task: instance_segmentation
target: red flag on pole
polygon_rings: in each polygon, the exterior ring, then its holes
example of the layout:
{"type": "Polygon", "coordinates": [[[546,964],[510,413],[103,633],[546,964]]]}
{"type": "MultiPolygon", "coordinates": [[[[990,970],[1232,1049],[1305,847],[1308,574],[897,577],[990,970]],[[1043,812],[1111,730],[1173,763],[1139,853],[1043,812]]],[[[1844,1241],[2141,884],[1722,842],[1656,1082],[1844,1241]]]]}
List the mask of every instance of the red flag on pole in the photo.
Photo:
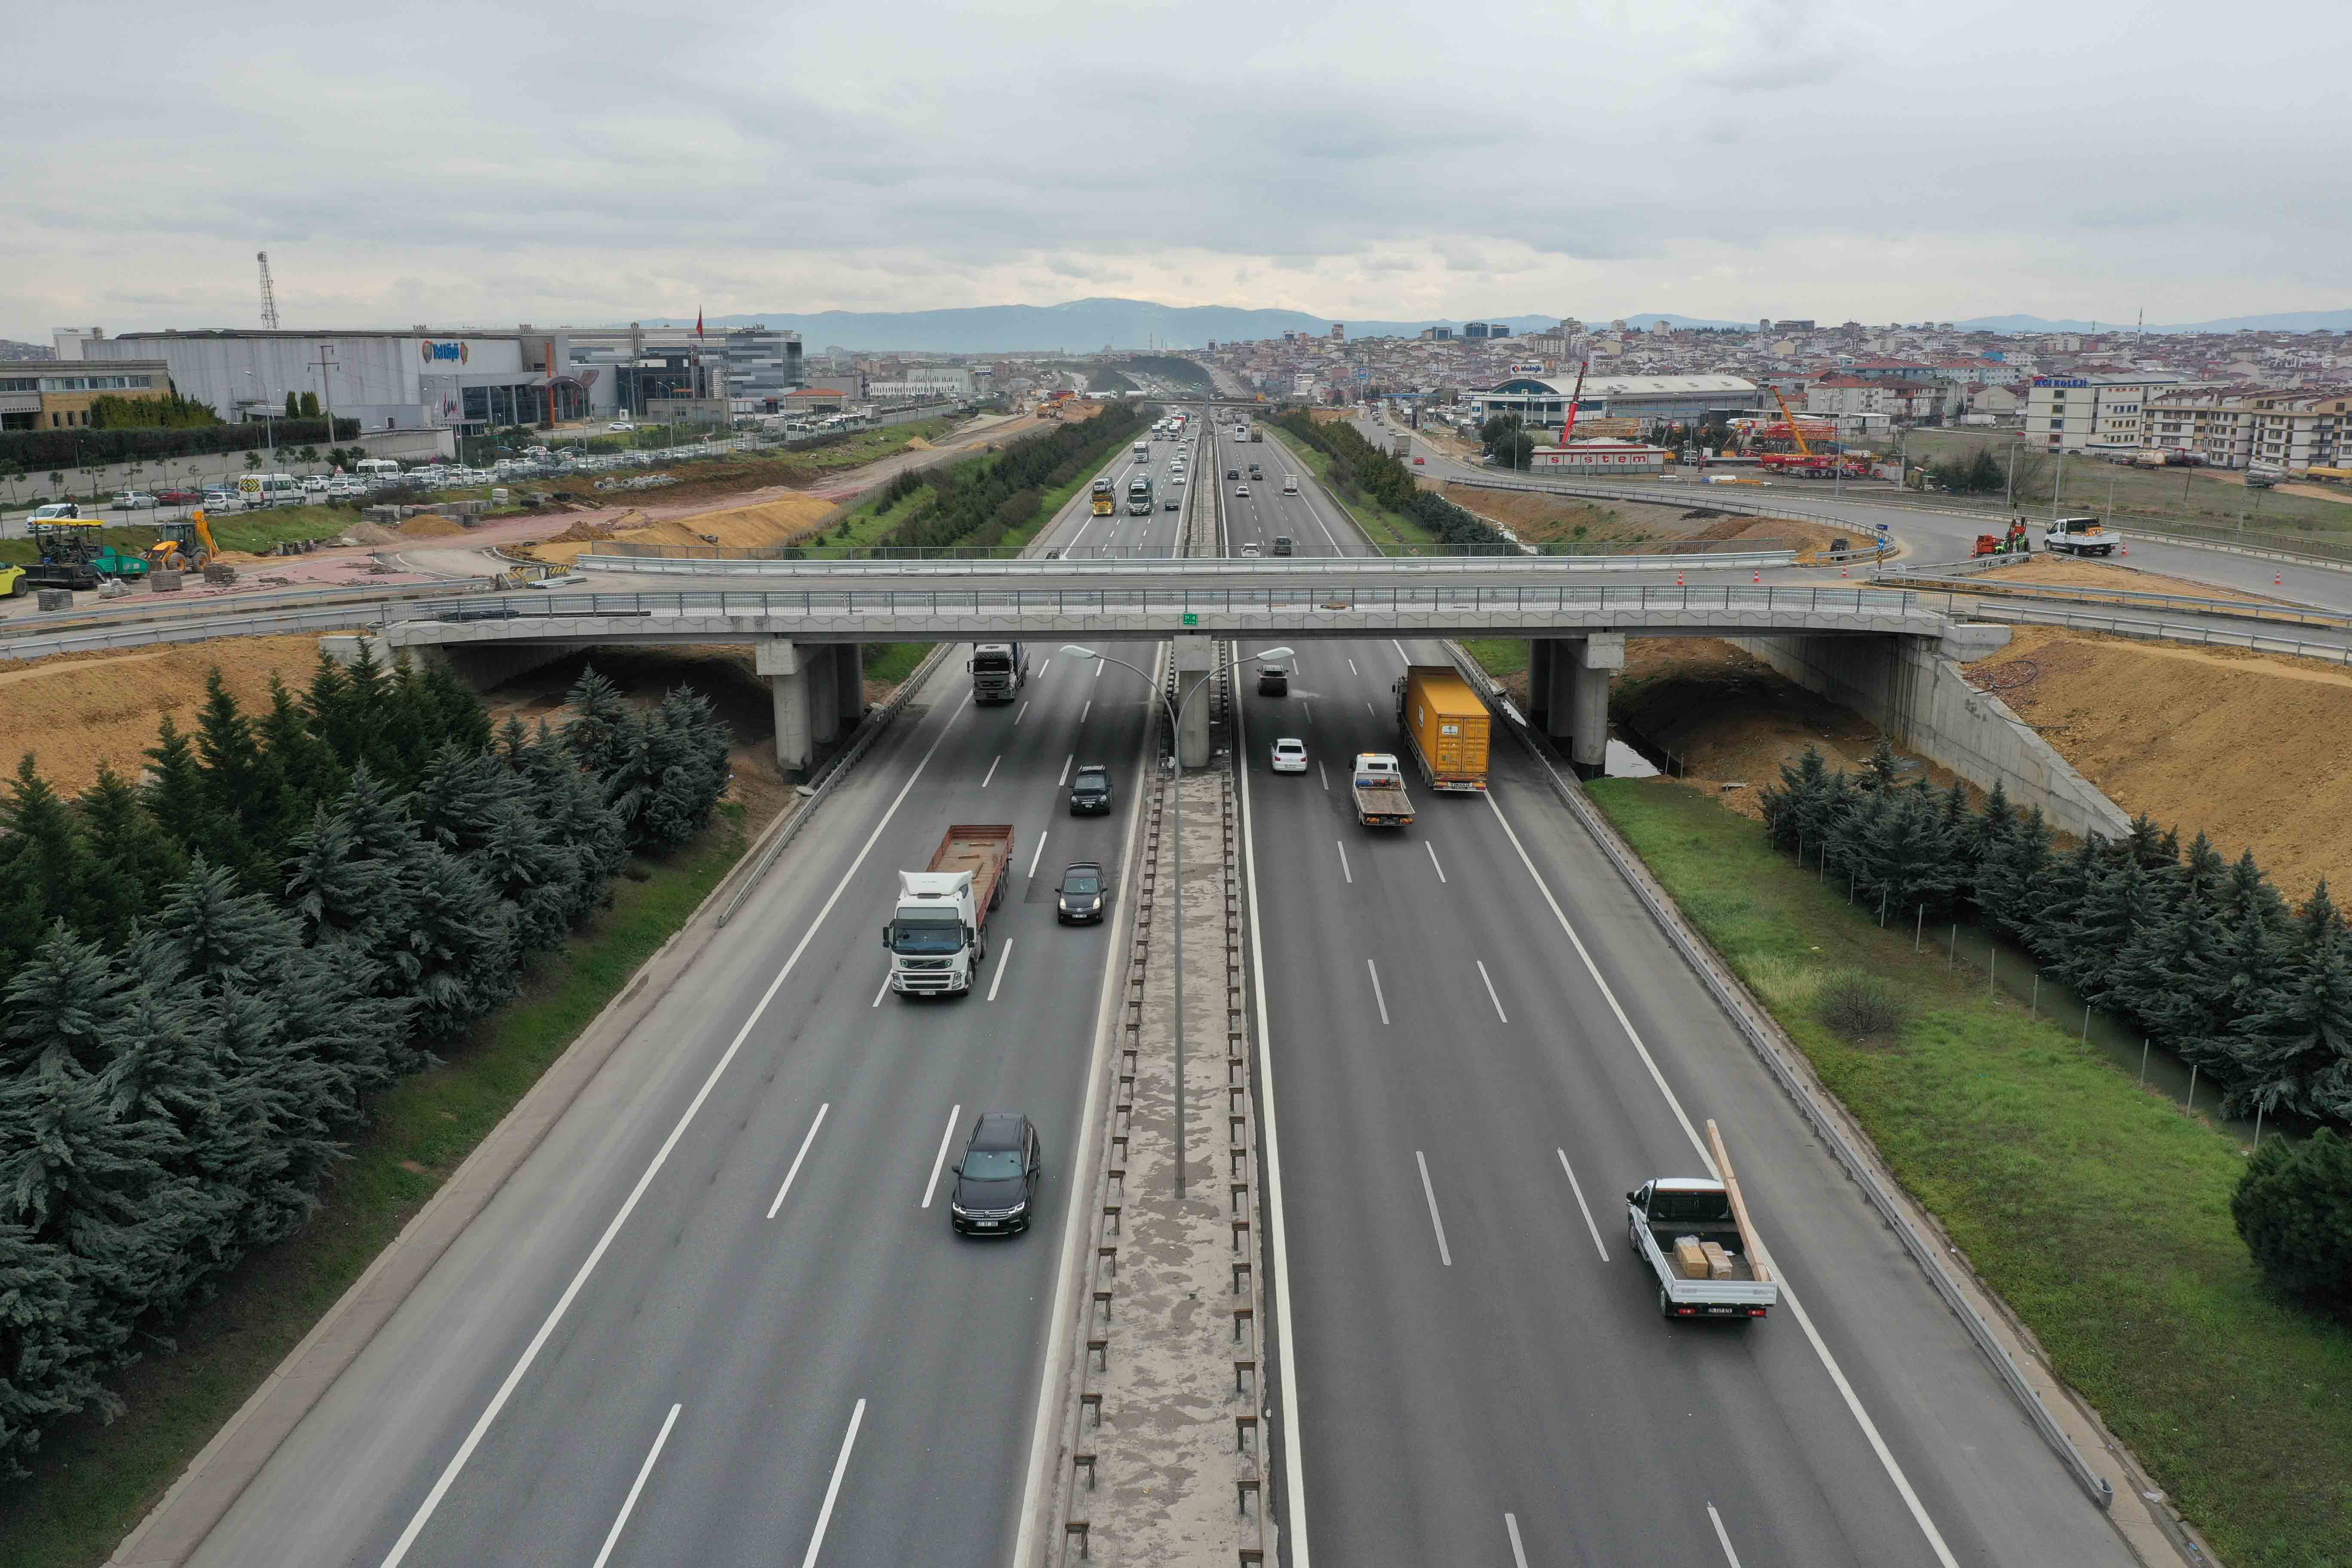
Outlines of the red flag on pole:
{"type": "Polygon", "coordinates": [[[705,338],[702,309],[698,307],[698,311],[697,332],[698,340],[705,338]]]}

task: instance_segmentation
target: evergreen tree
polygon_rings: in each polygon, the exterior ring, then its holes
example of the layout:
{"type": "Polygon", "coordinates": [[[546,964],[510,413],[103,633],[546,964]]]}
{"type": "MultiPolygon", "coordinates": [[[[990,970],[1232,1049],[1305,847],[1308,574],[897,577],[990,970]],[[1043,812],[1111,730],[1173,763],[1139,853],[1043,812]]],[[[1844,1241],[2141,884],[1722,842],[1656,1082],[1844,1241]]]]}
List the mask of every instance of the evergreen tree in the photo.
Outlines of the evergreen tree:
{"type": "Polygon", "coordinates": [[[0,811],[0,979],[15,972],[26,962],[56,921],[78,916],[91,891],[92,865],[87,843],[71,812],[37,771],[33,755],[27,752],[20,761],[5,809],[0,811]]]}
{"type": "MultiPolygon", "coordinates": [[[[2232,1087],[2228,1103],[2236,1110],[2284,1108],[2322,1120],[2352,1117],[2352,935],[2329,905],[2305,919],[2305,939],[2284,985],[2272,993],[2271,1005],[2243,1021],[2233,1055],[2246,1079],[2232,1087]]],[[[2325,900],[2324,885],[2315,905],[2325,900]]]]}
{"type": "Polygon", "coordinates": [[[1888,741],[1883,738],[1878,741],[1870,756],[1864,763],[1858,783],[1859,787],[1865,792],[1887,791],[1895,788],[1898,776],[1898,762],[1888,741]]]}
{"type": "Polygon", "coordinates": [[[0,1220],[0,1479],[26,1475],[23,1461],[35,1452],[42,1429],[63,1417],[94,1406],[110,1415],[120,1407],[100,1380],[88,1316],[88,1290],[74,1258],[60,1247],[37,1239],[30,1226],[0,1220]]]}
{"type": "Polygon", "coordinates": [[[2105,1005],[2114,998],[2117,964],[2136,934],[2157,921],[2165,911],[2157,879],[2139,861],[2126,855],[2114,864],[2093,870],[2065,931],[2065,939],[2060,951],[2050,961],[2052,967],[2095,1004],[2105,1005]]]}
{"type": "Polygon", "coordinates": [[[1759,795],[1769,839],[1777,848],[1797,849],[1802,838],[1807,807],[1827,790],[1829,774],[1823,759],[1817,748],[1808,745],[1796,763],[1781,764],[1780,785],[1768,785],[1759,795]]]}
{"type": "Polygon", "coordinates": [[[216,667],[207,676],[205,699],[198,721],[194,745],[202,765],[206,816],[218,835],[205,845],[192,847],[233,868],[247,887],[273,889],[285,844],[296,824],[290,817],[293,802],[280,763],[263,750],[253,725],[226,686],[216,667]]]}
{"type": "Polygon", "coordinates": [[[128,942],[136,921],[153,909],[163,891],[186,872],[187,856],[154,819],[138,791],[102,762],[96,783],[79,799],[78,805],[89,851],[90,872],[80,906],[71,921],[77,930],[93,937],[111,952],[128,942]]]}
{"type": "Polygon", "coordinates": [[[2113,1002],[2184,1058],[2223,1031],[2229,1016],[2231,969],[2228,933],[2219,898],[2227,868],[2200,833],[2186,863],[2156,874],[2152,886],[2158,907],[2126,943],[2109,974],[2113,1002]]]}
{"type": "Polygon", "coordinates": [[[2050,858],[2040,878],[2021,889],[2022,897],[2013,908],[2020,933],[2040,962],[2058,968],[2071,953],[2076,916],[2090,887],[2101,869],[2096,839],[2084,841],[2074,854],[2062,859],[2050,858]]]}
{"type": "Polygon", "coordinates": [[[193,855],[222,841],[226,833],[211,813],[209,786],[192,742],[167,713],[160,721],[158,744],[145,752],[151,763],[142,795],[151,816],[184,855],[193,855]]]}
{"type": "Polygon", "coordinates": [[[2240,1058],[2256,1031],[2256,1021],[2277,1009],[2290,973],[2290,945],[2285,933],[2286,915],[2273,898],[2241,897],[2236,900],[2233,912],[2225,898],[2220,919],[2220,943],[2214,957],[2213,1023],[2203,1038],[2178,1037],[2176,1047],[2183,1059],[2232,1081],[2244,1079],[2251,1070],[2240,1058]]]}
{"type": "Polygon", "coordinates": [[[273,673],[270,684],[270,711],[258,724],[262,746],[281,774],[288,795],[287,819],[278,847],[280,853],[322,804],[331,803],[344,789],[348,773],[331,747],[313,731],[310,716],[293,692],[273,673]]]}

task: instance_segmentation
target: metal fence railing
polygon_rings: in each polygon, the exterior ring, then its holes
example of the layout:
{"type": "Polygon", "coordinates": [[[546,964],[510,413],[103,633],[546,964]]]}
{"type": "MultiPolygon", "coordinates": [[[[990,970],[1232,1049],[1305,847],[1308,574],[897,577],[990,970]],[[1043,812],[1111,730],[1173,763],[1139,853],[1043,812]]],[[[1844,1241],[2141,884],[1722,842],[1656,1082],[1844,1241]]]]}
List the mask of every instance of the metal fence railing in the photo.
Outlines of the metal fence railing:
{"type": "Polygon", "coordinates": [[[1175,554],[1171,546],[1153,546],[1147,552],[1095,556],[1077,552],[1028,557],[935,556],[884,561],[853,559],[692,560],[582,554],[573,564],[581,571],[695,577],[803,577],[824,579],[1003,576],[1080,581],[1091,571],[1108,576],[1197,576],[1208,574],[1245,579],[1341,573],[1362,577],[1579,575],[1591,573],[1781,568],[1794,563],[1796,552],[1785,549],[1696,555],[1589,555],[1541,557],[1488,552],[1446,556],[1327,556],[1221,557],[1213,562],[1175,554]]]}

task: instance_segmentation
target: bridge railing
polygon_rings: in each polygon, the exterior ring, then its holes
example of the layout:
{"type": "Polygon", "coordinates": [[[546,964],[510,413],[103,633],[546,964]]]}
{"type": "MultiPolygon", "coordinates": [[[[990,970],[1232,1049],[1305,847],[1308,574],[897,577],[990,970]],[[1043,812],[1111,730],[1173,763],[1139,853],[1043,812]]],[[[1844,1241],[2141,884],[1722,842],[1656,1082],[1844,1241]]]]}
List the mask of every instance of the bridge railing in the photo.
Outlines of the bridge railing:
{"type": "MultiPolygon", "coordinates": [[[[642,561],[870,563],[996,561],[1038,558],[1027,545],[911,547],[908,546],[780,545],[743,547],[701,544],[655,543],[615,540],[600,543],[595,556],[642,561]]],[[[1795,542],[1771,540],[1684,540],[1663,538],[1637,542],[1622,541],[1569,541],[1458,544],[1433,543],[1381,546],[1376,553],[1389,559],[1441,560],[1481,558],[1573,557],[1745,556],[1778,552],[1794,555],[1795,542]]],[[[1060,559],[1105,561],[1167,559],[1175,554],[1171,545],[1083,544],[1058,549],[1060,559]]]]}
{"type": "Polygon", "coordinates": [[[1022,558],[940,556],[887,561],[842,560],[675,560],[583,554],[573,563],[578,571],[696,577],[791,577],[962,576],[1055,577],[1091,572],[1106,575],[1279,577],[1316,572],[1371,576],[1496,575],[1544,570],[1547,564],[1564,572],[1702,570],[1757,571],[1791,566],[1796,552],[1784,549],[1697,556],[1595,555],[1551,557],[1486,553],[1426,557],[1368,556],[1221,557],[1211,560],[1164,553],[1100,557],[1045,554],[1022,558]]]}

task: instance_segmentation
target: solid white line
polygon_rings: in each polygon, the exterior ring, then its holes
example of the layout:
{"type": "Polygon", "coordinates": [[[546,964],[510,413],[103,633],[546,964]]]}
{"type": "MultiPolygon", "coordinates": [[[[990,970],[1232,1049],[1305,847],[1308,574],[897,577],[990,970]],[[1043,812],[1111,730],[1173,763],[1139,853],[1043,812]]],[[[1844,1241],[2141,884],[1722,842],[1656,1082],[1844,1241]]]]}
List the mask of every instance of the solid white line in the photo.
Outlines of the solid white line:
{"type": "Polygon", "coordinates": [[[1091,706],[1091,699],[1088,699],[1082,710],[1081,721],[1082,724],[1090,713],[1091,706]]]}
{"type": "Polygon", "coordinates": [[[880,1002],[888,990],[890,980],[890,970],[886,961],[886,968],[874,999],[870,1005],[877,1008],[880,1002]]]}
{"type": "Polygon", "coordinates": [[[947,1152],[954,1133],[961,1111],[960,1102],[951,1108],[920,1206],[927,1209],[931,1203],[947,1152]]]}
{"type": "Polygon", "coordinates": [[[1710,1501],[1706,1506],[1706,1510],[1727,1563],[1729,1568],[1740,1568],[1740,1563],[1728,1537],[1727,1531],[1715,1506],[1710,1501]]]}
{"type": "Polygon", "coordinates": [[[970,701],[968,691],[863,844],[858,853],[670,1132],[439,1477],[384,1559],[381,1568],[398,1568],[451,1486],[540,1353],[588,1279],[793,969],[970,701]]]}
{"type": "Polygon", "coordinates": [[[1343,876],[1348,883],[1352,884],[1352,874],[1345,850],[1343,842],[1335,840],[1335,847],[1338,850],[1343,871],[1343,876]]]}
{"type": "Polygon", "coordinates": [[[1423,1152],[1417,1150],[1415,1156],[1443,1266],[1450,1267],[1450,1255],[1433,1193],[1433,1189],[1423,1152]]]}
{"type": "Polygon", "coordinates": [[[1605,1263],[1609,1258],[1608,1252],[1575,1174],[1563,1150],[1556,1149],[1556,1153],[1568,1178],[1586,1224],[1601,1258],[1605,1263]]]}
{"type": "Polygon", "coordinates": [[[1329,788],[1328,773],[1323,763],[1318,759],[1317,766],[1322,787],[1327,794],[1329,788]]]}
{"type": "Polygon", "coordinates": [[[1099,659],[1095,661],[1095,679],[1098,680],[1107,666],[1107,661],[1099,659]]]}
{"type": "MultiPolygon", "coordinates": [[[[1351,674],[1360,674],[1353,659],[1350,657],[1348,660],[1350,668],[1351,674]]],[[[1507,1519],[1510,1516],[1506,1515],[1507,1519]]]]}
{"type": "Polygon", "coordinates": [[[1377,717],[1378,710],[1372,702],[1367,700],[1365,704],[1368,711],[1377,717]]]}
{"type": "Polygon", "coordinates": [[[1001,752],[992,761],[983,778],[981,787],[984,789],[988,787],[998,766],[1002,760],[1001,752]]]}
{"type": "MultiPolygon", "coordinates": [[[[1297,1413],[1300,1392],[1296,1365],[1292,1298],[1286,1247],[1286,1218],[1281,1176],[1278,1124],[1271,1057],[1272,1033],[1266,997],[1255,843],[1255,818],[1248,769],[1241,769],[1245,882],[1248,901],[1252,984],[1258,1023],[1260,1121],[1267,1226],[1272,1253],[1272,1299],[1276,1320],[1280,1384],[1286,1404],[1282,1429],[1285,1484],[1291,1568],[1309,1568],[1300,1419],[1297,1413]]],[[[1246,750],[1246,717],[1237,710],[1234,721],[1236,744],[1246,750]]]]}
{"type": "Polygon", "coordinates": [[[1311,700],[1302,700],[1302,707],[1307,723],[1311,726],[1314,722],[1312,715],[1311,700]]]}
{"type": "Polygon", "coordinates": [[[1016,714],[1014,724],[1017,727],[1031,705],[1031,700],[1024,700],[1016,714]]]}
{"type": "Polygon", "coordinates": [[[1066,785],[1075,759],[1075,752],[1066,757],[1065,764],[1057,782],[1057,788],[1066,785]]]}
{"type": "Polygon", "coordinates": [[[1027,872],[1027,878],[1034,879],[1045,844],[1050,836],[1050,830],[1045,830],[1040,833],[1035,850],[1033,854],[1033,859],[1027,872]]]}
{"type": "Polygon", "coordinates": [[[1447,879],[1436,855],[1433,845],[1431,841],[1423,839],[1424,847],[1428,853],[1437,875],[1442,884],[1446,883],[1447,879]]]}
{"type": "Polygon", "coordinates": [[[1397,651],[1401,659],[1408,665],[1412,663],[1411,656],[1403,648],[1401,642],[1391,637],[1391,645],[1397,651]]]}
{"type": "Polygon", "coordinates": [[[1514,1515],[1507,1512],[1504,1516],[1509,1538],[1516,1568],[1528,1568],[1528,1562],[1522,1544],[1518,1528],[1514,1515]]]}
{"type": "Polygon", "coordinates": [[[765,1216],[772,1220],[776,1216],[829,1110],[829,1102],[824,1102],[821,1106],[775,1198],[765,1216]]]}
{"type": "Polygon", "coordinates": [[[803,1568],[813,1568],[817,1560],[862,1419],[866,1402],[861,1397],[856,1403],[834,1469],[810,1543],[803,1562],[803,1568]]]}
{"type": "Polygon", "coordinates": [[[1368,957],[1367,967],[1383,1026],[1390,1024],[1390,1018],[1385,1005],[1384,995],[1374,962],[1368,957]]]}
{"type": "Polygon", "coordinates": [[[674,1404],[670,1408],[648,1453],[643,1462],[593,1563],[592,1568],[605,1568],[646,1483],[681,1411],[682,1405],[674,1404]]]}
{"type": "Polygon", "coordinates": [[[1014,947],[1014,940],[1007,937],[1003,952],[998,957],[987,1000],[992,1003],[997,998],[998,991],[1009,965],[1009,961],[1014,947]]]}
{"type": "MultiPolygon", "coordinates": [[[[1785,1275],[1780,1279],[1781,1299],[1797,1318],[1809,1341],[1943,1568],[1958,1568],[1958,1564],[1895,1458],[1800,1302],[1785,1275]]],[[[1626,1036],[1644,1063],[1654,1082],[1710,1176],[1718,1174],[1710,1152],[1618,1000],[1490,793],[1486,801],[1626,1036]]]]}
{"type": "Polygon", "coordinates": [[[1496,988],[1483,961],[1475,961],[1496,1011],[1500,1021],[1507,1025],[1508,1018],[1501,1004],[1496,988]]]}

